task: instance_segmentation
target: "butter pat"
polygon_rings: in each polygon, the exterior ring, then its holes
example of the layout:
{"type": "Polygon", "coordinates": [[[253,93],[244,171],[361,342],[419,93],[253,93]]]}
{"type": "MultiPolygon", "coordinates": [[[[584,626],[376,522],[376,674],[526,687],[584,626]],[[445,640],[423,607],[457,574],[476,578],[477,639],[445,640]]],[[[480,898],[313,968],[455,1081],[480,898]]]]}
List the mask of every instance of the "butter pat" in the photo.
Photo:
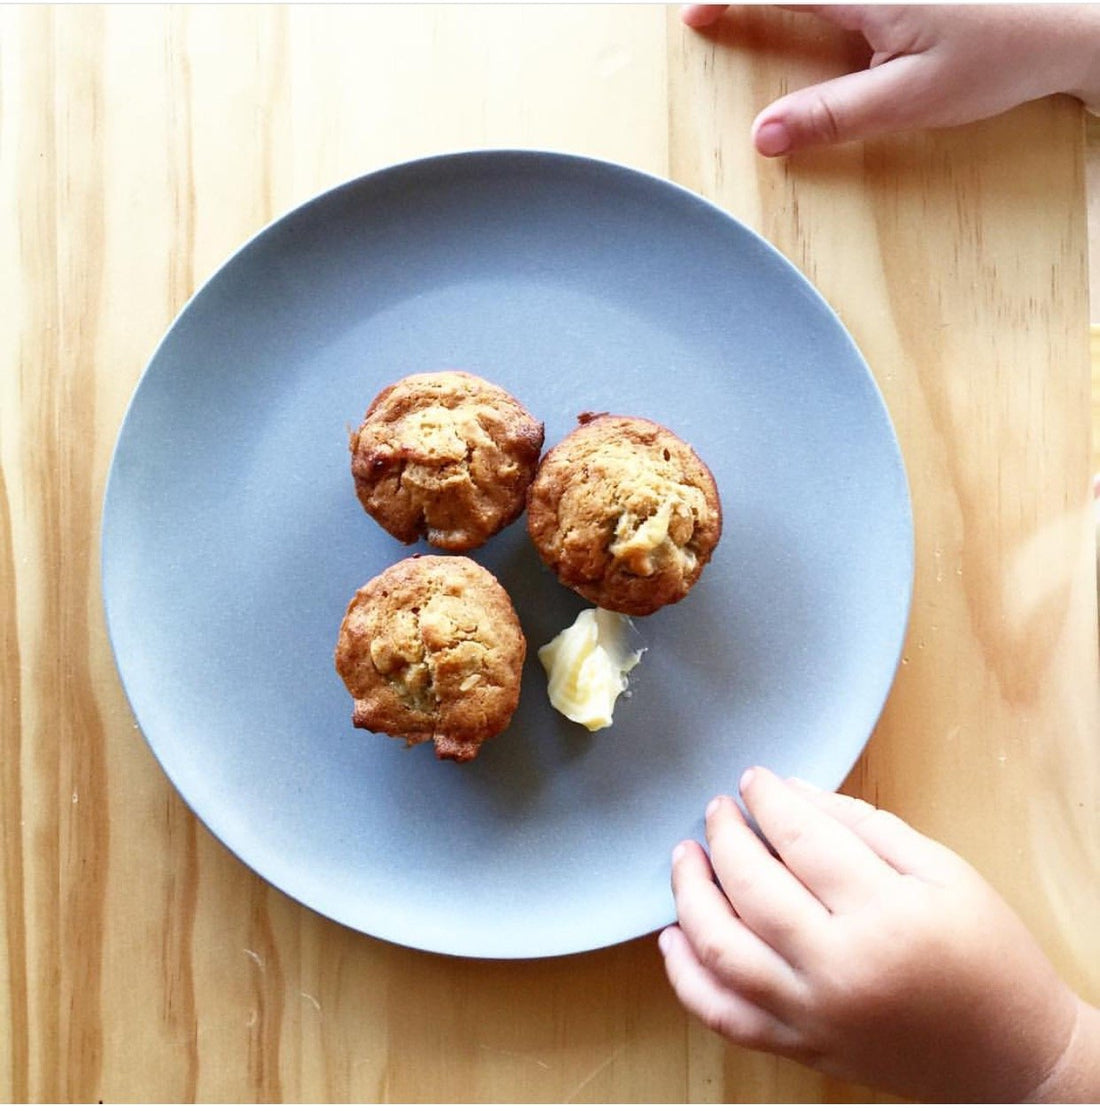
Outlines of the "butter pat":
{"type": "Polygon", "coordinates": [[[581,611],[574,623],[537,651],[539,659],[548,675],[548,696],[553,707],[571,720],[593,731],[611,726],[615,702],[627,686],[627,675],[638,663],[644,650],[631,650],[629,643],[633,626],[626,616],[599,608],[581,611]]]}

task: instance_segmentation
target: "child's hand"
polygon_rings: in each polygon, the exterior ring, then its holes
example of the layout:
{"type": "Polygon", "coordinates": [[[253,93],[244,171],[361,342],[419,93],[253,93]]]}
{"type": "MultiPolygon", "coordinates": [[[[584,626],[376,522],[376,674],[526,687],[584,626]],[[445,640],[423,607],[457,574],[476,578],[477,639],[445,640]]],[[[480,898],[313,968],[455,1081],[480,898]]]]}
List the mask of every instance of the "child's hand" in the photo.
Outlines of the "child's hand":
{"type": "Polygon", "coordinates": [[[757,768],[744,774],[741,797],[778,857],[772,855],[730,798],[721,797],[708,808],[706,832],[712,860],[694,841],[680,844],[674,853],[672,881],[680,923],[660,935],[668,976],[683,1005],[734,1043],[783,1055],[836,1076],[922,1100],[1013,1101],[1035,1096],[1057,1100],[1100,1096],[1099,1013],[1085,1005],[1064,985],[1016,916],[970,866],[949,850],[861,800],[816,790],[757,768]]]}
{"type": "MultiPolygon", "coordinates": [[[[816,144],[852,140],[907,129],[958,125],[992,116],[1028,101],[1059,92],[1073,93],[1091,105],[1100,94],[1100,63],[1095,46],[1100,28],[1100,9],[1089,5],[810,5],[801,7],[846,30],[861,33],[872,51],[868,69],[787,94],[763,110],[753,124],[753,140],[761,155],[778,155],[816,144]]],[[[699,29],[717,22],[725,5],[685,5],[681,18],[690,26],[699,29]]]]}

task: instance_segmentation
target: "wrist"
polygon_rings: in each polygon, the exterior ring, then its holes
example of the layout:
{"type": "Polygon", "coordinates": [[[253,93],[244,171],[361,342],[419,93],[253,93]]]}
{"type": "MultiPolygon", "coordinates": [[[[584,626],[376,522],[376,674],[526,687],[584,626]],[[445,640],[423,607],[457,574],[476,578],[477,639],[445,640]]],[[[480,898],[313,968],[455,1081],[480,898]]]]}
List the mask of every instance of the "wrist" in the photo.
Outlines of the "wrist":
{"type": "Polygon", "coordinates": [[[1042,1082],[1023,1100],[1030,1103],[1067,1103],[1094,1102],[1100,1100],[1100,1011],[1078,999],[1075,1021],[1065,1048],[1042,1082]]]}

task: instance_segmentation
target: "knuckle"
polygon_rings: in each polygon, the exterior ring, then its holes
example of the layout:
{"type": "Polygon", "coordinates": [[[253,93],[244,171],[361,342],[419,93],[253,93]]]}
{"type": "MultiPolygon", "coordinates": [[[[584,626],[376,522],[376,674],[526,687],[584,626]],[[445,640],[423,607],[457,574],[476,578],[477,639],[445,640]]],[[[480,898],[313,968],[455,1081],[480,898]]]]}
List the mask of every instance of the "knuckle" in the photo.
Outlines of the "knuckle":
{"type": "Polygon", "coordinates": [[[842,121],[835,106],[831,102],[827,95],[818,93],[809,103],[807,114],[809,129],[816,138],[828,143],[840,141],[843,137],[842,121]]]}
{"type": "Polygon", "coordinates": [[[771,842],[780,855],[795,849],[806,840],[807,829],[804,823],[795,818],[784,817],[782,822],[777,823],[770,835],[771,842]]]}
{"type": "Polygon", "coordinates": [[[730,1007],[718,1001],[706,1004],[699,1014],[699,1018],[707,1028],[733,1043],[749,1049],[768,1049],[769,1043],[762,1026],[739,1010],[730,1007]]]}
{"type": "Polygon", "coordinates": [[[870,816],[878,810],[875,805],[866,800],[856,796],[844,795],[837,795],[838,805],[854,819],[870,816]]]}
{"type": "Polygon", "coordinates": [[[722,861],[718,876],[721,889],[726,898],[735,909],[744,903],[746,899],[751,899],[758,886],[758,882],[752,870],[748,869],[743,862],[722,861]]]}
{"type": "Polygon", "coordinates": [[[868,805],[867,810],[860,820],[860,825],[872,826],[878,830],[900,831],[908,829],[908,825],[893,813],[868,805]]]}
{"type": "Polygon", "coordinates": [[[724,942],[714,931],[707,931],[693,942],[694,949],[701,965],[714,973],[720,973],[725,961],[726,949],[724,942]]]}
{"type": "Polygon", "coordinates": [[[709,1002],[700,1009],[699,1018],[707,1028],[728,1038],[735,1039],[738,1034],[736,1030],[737,1026],[732,1022],[728,1009],[718,1002],[709,1002]]]}
{"type": "Polygon", "coordinates": [[[707,1026],[726,1040],[748,1050],[769,1052],[799,1059],[804,1051],[805,1042],[801,1033],[767,1014],[732,1008],[716,1008],[707,1016],[700,1017],[707,1026]]]}
{"type": "Polygon", "coordinates": [[[915,835],[914,829],[894,813],[880,808],[867,801],[850,796],[844,805],[850,827],[854,833],[864,836],[869,833],[874,837],[891,841],[915,835]]]}
{"type": "Polygon", "coordinates": [[[886,838],[896,831],[895,821],[901,823],[890,813],[882,810],[864,801],[860,801],[862,808],[851,808],[851,831],[862,838],[886,838]]]}

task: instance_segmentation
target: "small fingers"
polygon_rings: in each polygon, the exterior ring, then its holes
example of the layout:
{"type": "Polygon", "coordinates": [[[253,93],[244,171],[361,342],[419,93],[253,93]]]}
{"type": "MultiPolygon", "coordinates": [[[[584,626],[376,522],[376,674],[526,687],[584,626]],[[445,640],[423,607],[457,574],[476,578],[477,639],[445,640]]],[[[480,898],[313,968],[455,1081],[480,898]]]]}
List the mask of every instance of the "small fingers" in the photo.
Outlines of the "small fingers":
{"type": "Polygon", "coordinates": [[[798,993],[797,978],[789,964],[739,918],[715,882],[706,855],[696,842],[681,843],[674,854],[672,880],[679,925],[702,966],[709,970],[721,984],[756,1003],[775,1007],[798,993]]]}
{"type": "Polygon", "coordinates": [[[773,949],[795,966],[801,966],[828,921],[828,912],[822,904],[782,862],[776,859],[754,831],[749,827],[736,803],[727,797],[718,797],[707,810],[707,836],[715,872],[728,900],[740,918],[773,949]]]}
{"type": "Polygon", "coordinates": [[[877,808],[865,800],[838,793],[830,793],[792,777],[787,783],[822,811],[843,824],[859,837],[878,855],[898,872],[933,882],[946,882],[966,866],[952,850],[917,831],[893,813],[877,808]]]}
{"type": "Polygon", "coordinates": [[[785,1024],[769,1012],[721,982],[716,975],[701,962],[684,932],[674,926],[664,929],[658,940],[664,959],[667,976],[675,994],[686,1009],[700,1019],[705,1025],[738,1045],[750,1048],[782,1052],[793,1049],[797,1042],[795,1035],[785,1024]]]}
{"type": "Polygon", "coordinates": [[[764,835],[793,875],[833,913],[843,913],[861,908],[898,878],[897,872],[847,826],[811,803],[806,797],[765,768],[746,770],[741,782],[741,795],[764,835]]]}

